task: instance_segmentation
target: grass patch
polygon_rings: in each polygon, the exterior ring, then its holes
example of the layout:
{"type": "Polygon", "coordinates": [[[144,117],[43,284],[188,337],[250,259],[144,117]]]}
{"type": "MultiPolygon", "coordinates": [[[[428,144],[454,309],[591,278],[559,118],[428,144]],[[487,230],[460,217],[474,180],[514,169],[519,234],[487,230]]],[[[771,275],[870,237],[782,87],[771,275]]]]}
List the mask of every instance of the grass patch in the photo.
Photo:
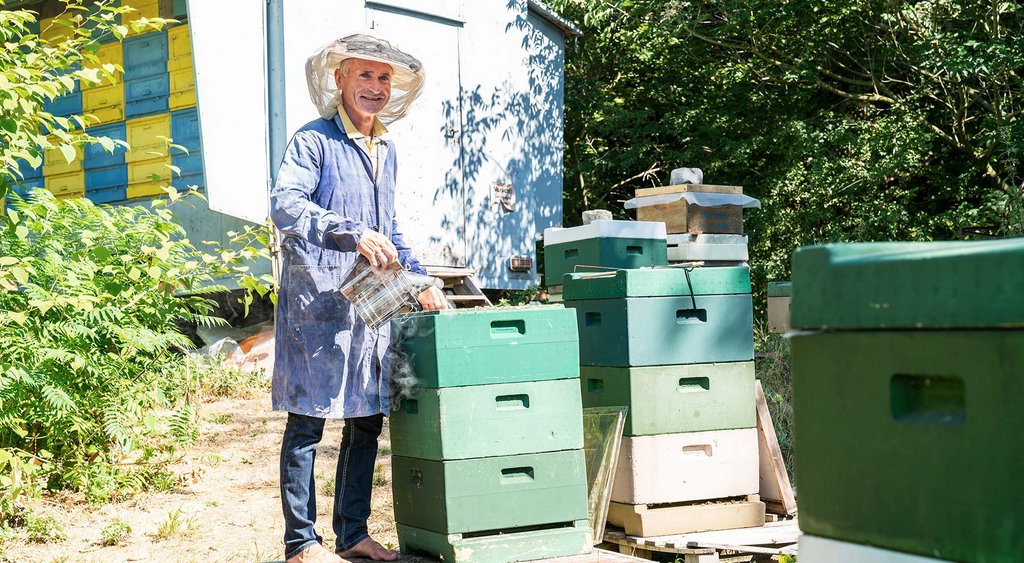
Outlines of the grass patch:
{"type": "Polygon", "coordinates": [[[180,508],[171,511],[163,521],[158,524],[156,531],[152,534],[154,541],[161,541],[177,537],[189,537],[195,533],[195,516],[186,516],[180,508]]]}
{"type": "Polygon", "coordinates": [[[373,486],[383,486],[389,484],[389,478],[386,467],[382,464],[377,463],[375,467],[372,482],[373,486]]]}
{"type": "Polygon", "coordinates": [[[322,485],[321,490],[321,494],[328,496],[334,496],[336,489],[336,480],[333,476],[322,485]]]}
{"type": "Polygon", "coordinates": [[[129,524],[123,520],[114,518],[109,524],[105,526],[101,532],[101,545],[106,546],[115,546],[120,544],[130,536],[132,530],[129,524]]]}

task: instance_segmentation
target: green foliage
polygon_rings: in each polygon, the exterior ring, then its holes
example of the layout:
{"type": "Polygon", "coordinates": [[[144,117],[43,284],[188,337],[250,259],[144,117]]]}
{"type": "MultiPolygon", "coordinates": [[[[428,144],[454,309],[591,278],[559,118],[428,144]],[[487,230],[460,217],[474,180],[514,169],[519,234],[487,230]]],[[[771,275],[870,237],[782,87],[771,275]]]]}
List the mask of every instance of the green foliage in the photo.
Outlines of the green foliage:
{"type": "Polygon", "coordinates": [[[1022,217],[1024,76],[1018,71],[1024,66],[1024,13],[1015,2],[978,3],[965,0],[927,0],[911,3],[836,0],[784,2],[772,0],[632,0],[626,3],[597,0],[552,0],[551,6],[582,27],[584,34],[567,45],[565,223],[578,224],[581,210],[602,207],[626,216],[620,204],[638,188],[664,184],[670,169],[681,165],[702,167],[707,183],[741,185],[764,206],[744,213],[751,244],[752,273],[760,303],[767,280],[789,278],[789,256],[797,245],[841,241],[951,239],[975,233],[1012,234],[1024,232],[1022,217]]]}
{"type": "Polygon", "coordinates": [[[215,368],[192,369],[181,355],[193,345],[178,329],[184,325],[222,325],[224,320],[209,315],[215,304],[208,295],[226,289],[217,282],[227,276],[248,275],[238,267],[248,257],[266,249],[217,249],[215,255],[199,251],[187,239],[166,205],[183,197],[172,191],[168,200],[155,200],[152,208],[96,206],[84,199],[57,201],[46,191],[36,190],[26,202],[14,195],[0,228],[0,509],[16,505],[20,496],[37,494],[41,487],[83,489],[90,500],[101,501],[142,490],[175,488],[178,482],[163,468],[178,447],[196,440],[199,424],[191,385],[212,379],[215,368]]]}
{"type": "Polygon", "coordinates": [[[129,524],[123,520],[116,518],[105,526],[101,532],[101,545],[106,546],[113,546],[118,545],[130,536],[132,530],[129,524]]]}
{"type": "Polygon", "coordinates": [[[30,30],[37,19],[35,12],[24,10],[0,10],[0,39],[5,45],[0,52],[0,129],[3,133],[3,141],[0,145],[0,199],[23,179],[17,162],[22,159],[35,169],[41,165],[44,149],[59,151],[69,163],[86,143],[98,142],[109,152],[124,141],[93,137],[84,132],[84,128],[97,122],[92,115],[55,116],[44,110],[43,103],[74,91],[76,81],[95,84],[114,81],[124,70],[119,65],[101,64],[97,55],[101,41],[112,39],[120,41],[132,30],[139,31],[160,29],[169,21],[157,18],[131,21],[132,8],[117,6],[113,0],[102,0],[87,8],[81,0],[66,0],[66,11],[55,19],[51,32],[58,37],[47,40],[30,30]],[[128,21],[127,26],[117,23],[119,18],[128,21]]]}
{"type": "Polygon", "coordinates": [[[66,539],[66,535],[63,529],[60,525],[53,517],[47,516],[38,516],[31,514],[26,515],[25,527],[27,534],[28,542],[43,543],[62,541],[66,539]]]}
{"type": "Polygon", "coordinates": [[[164,520],[159,523],[156,531],[152,534],[154,541],[160,541],[177,537],[187,537],[193,535],[196,530],[196,518],[194,515],[190,516],[186,516],[180,508],[170,512],[164,520]]]}

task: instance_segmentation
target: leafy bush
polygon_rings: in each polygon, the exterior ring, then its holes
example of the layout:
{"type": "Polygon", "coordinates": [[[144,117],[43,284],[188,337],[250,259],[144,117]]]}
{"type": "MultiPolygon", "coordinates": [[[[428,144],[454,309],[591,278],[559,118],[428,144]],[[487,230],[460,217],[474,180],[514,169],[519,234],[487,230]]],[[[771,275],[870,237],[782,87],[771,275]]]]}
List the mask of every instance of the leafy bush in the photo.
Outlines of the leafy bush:
{"type": "MultiPolygon", "coordinates": [[[[187,239],[162,200],[154,200],[153,208],[96,206],[84,199],[57,201],[47,191],[36,190],[27,202],[15,197],[0,226],[0,506],[13,504],[19,495],[36,493],[45,476],[47,487],[83,489],[89,498],[101,501],[117,494],[151,488],[169,489],[176,482],[161,468],[177,446],[196,439],[197,415],[183,388],[188,376],[181,353],[193,345],[178,329],[183,325],[217,326],[225,322],[209,314],[215,304],[208,295],[226,289],[217,282],[222,276],[239,275],[242,263],[259,248],[219,249],[215,255],[198,251],[187,239]]],[[[254,229],[244,235],[264,241],[254,229]]],[[[171,203],[181,198],[172,192],[171,203]]]]}

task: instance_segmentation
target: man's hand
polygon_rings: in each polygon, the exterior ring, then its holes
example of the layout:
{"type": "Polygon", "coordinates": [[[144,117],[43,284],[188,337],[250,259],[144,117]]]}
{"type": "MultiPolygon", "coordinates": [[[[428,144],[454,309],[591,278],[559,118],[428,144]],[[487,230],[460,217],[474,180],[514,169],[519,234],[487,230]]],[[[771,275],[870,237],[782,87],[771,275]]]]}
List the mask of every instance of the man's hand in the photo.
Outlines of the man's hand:
{"type": "Polygon", "coordinates": [[[356,246],[356,251],[368,259],[372,267],[383,267],[398,259],[398,251],[392,242],[385,236],[375,231],[369,229],[364,232],[356,246]]]}
{"type": "Polygon", "coordinates": [[[428,311],[439,310],[448,308],[447,300],[441,290],[436,287],[430,287],[418,296],[418,300],[424,311],[428,311]]]}

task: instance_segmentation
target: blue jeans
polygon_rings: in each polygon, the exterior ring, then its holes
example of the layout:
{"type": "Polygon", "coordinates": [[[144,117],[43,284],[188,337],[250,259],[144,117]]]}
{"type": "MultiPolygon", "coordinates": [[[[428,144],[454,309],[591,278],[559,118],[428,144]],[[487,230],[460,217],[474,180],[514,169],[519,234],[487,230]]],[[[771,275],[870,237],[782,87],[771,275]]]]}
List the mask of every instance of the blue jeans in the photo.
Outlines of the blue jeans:
{"type": "MultiPolygon", "coordinates": [[[[345,419],[336,473],[333,514],[333,529],[337,537],[336,550],[341,551],[352,547],[368,537],[367,522],[371,512],[371,495],[378,441],[383,425],[383,414],[345,419]]],[[[283,439],[280,460],[280,480],[282,504],[285,521],[285,559],[323,540],[314,529],[316,518],[316,492],[314,480],[314,464],[317,445],[322,437],[325,419],[289,413],[283,439]]]]}

